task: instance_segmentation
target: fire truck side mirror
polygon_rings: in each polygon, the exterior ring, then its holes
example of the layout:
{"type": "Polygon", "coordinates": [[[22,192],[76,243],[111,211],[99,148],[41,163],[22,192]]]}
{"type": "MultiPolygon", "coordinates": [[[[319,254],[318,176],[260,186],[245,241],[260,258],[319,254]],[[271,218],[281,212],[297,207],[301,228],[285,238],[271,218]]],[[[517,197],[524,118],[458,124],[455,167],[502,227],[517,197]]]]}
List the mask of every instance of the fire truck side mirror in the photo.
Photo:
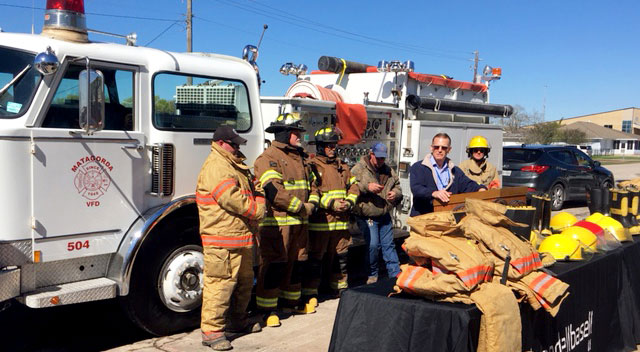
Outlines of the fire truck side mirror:
{"type": "Polygon", "coordinates": [[[56,72],[59,66],[59,61],[57,57],[51,48],[52,47],[47,47],[46,51],[40,53],[35,57],[34,61],[34,65],[37,71],[44,75],[50,75],[56,72]]]}
{"type": "Polygon", "coordinates": [[[79,125],[86,133],[90,135],[103,129],[105,117],[104,77],[101,71],[97,70],[85,70],[80,71],[79,78],[79,125]]]}

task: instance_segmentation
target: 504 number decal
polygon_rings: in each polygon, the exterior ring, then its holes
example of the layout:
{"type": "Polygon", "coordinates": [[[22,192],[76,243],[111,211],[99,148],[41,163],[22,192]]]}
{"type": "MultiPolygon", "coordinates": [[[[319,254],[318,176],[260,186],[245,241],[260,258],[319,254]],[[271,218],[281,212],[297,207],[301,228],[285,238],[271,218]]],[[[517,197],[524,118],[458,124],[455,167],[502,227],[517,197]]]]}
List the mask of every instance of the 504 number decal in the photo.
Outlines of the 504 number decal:
{"type": "Polygon", "coordinates": [[[89,240],[84,240],[86,241],[76,241],[68,242],[67,245],[67,250],[70,251],[75,251],[89,248],[89,240]]]}

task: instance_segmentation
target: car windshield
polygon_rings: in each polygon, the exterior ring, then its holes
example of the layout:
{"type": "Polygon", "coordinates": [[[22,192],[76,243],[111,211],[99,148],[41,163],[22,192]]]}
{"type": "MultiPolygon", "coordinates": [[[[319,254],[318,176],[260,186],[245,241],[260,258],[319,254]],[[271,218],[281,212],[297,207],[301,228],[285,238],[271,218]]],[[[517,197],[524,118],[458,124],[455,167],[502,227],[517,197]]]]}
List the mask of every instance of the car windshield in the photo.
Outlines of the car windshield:
{"type": "Polygon", "coordinates": [[[24,113],[28,108],[39,84],[41,79],[41,74],[34,69],[33,64],[35,55],[30,53],[23,52],[3,47],[0,47],[0,90],[8,85],[8,89],[0,96],[0,118],[11,118],[16,117],[24,113]],[[25,68],[29,68],[21,75],[20,74],[25,68]],[[11,81],[18,77],[14,82],[11,81]]]}
{"type": "Polygon", "coordinates": [[[506,162],[515,163],[530,163],[534,162],[539,159],[542,152],[538,150],[527,149],[509,148],[505,148],[503,151],[503,162],[508,163],[506,162]]]}

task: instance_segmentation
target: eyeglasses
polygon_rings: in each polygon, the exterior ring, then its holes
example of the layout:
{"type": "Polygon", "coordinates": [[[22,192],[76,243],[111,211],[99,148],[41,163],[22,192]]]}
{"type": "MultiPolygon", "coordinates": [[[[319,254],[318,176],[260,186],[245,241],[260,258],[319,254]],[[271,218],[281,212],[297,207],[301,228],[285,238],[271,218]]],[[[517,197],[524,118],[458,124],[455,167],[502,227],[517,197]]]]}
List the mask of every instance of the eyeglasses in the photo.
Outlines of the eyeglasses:
{"type": "Polygon", "coordinates": [[[234,143],[229,141],[225,141],[225,143],[226,143],[232,147],[232,148],[237,150],[238,149],[240,148],[239,144],[234,143]]]}
{"type": "Polygon", "coordinates": [[[471,151],[472,153],[476,153],[480,152],[485,153],[485,149],[483,148],[472,148],[471,151]]]}
{"type": "Polygon", "coordinates": [[[435,145],[431,145],[432,149],[436,150],[440,150],[447,151],[449,148],[449,146],[435,145]]]}
{"type": "Polygon", "coordinates": [[[329,144],[325,144],[325,147],[331,149],[335,149],[337,146],[337,144],[333,143],[329,144]]]}

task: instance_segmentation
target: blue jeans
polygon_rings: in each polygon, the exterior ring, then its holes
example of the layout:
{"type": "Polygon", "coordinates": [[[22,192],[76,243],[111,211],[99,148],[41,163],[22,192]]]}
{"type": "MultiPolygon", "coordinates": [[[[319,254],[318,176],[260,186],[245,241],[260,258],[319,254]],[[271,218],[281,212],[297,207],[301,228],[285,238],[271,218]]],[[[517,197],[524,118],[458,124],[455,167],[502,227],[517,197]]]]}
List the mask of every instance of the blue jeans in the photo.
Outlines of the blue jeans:
{"type": "Polygon", "coordinates": [[[358,217],[357,222],[359,228],[363,235],[368,248],[369,276],[378,276],[378,263],[380,248],[383,256],[389,277],[395,277],[400,273],[399,262],[395,247],[393,236],[391,216],[386,214],[381,216],[372,218],[358,217]]]}

